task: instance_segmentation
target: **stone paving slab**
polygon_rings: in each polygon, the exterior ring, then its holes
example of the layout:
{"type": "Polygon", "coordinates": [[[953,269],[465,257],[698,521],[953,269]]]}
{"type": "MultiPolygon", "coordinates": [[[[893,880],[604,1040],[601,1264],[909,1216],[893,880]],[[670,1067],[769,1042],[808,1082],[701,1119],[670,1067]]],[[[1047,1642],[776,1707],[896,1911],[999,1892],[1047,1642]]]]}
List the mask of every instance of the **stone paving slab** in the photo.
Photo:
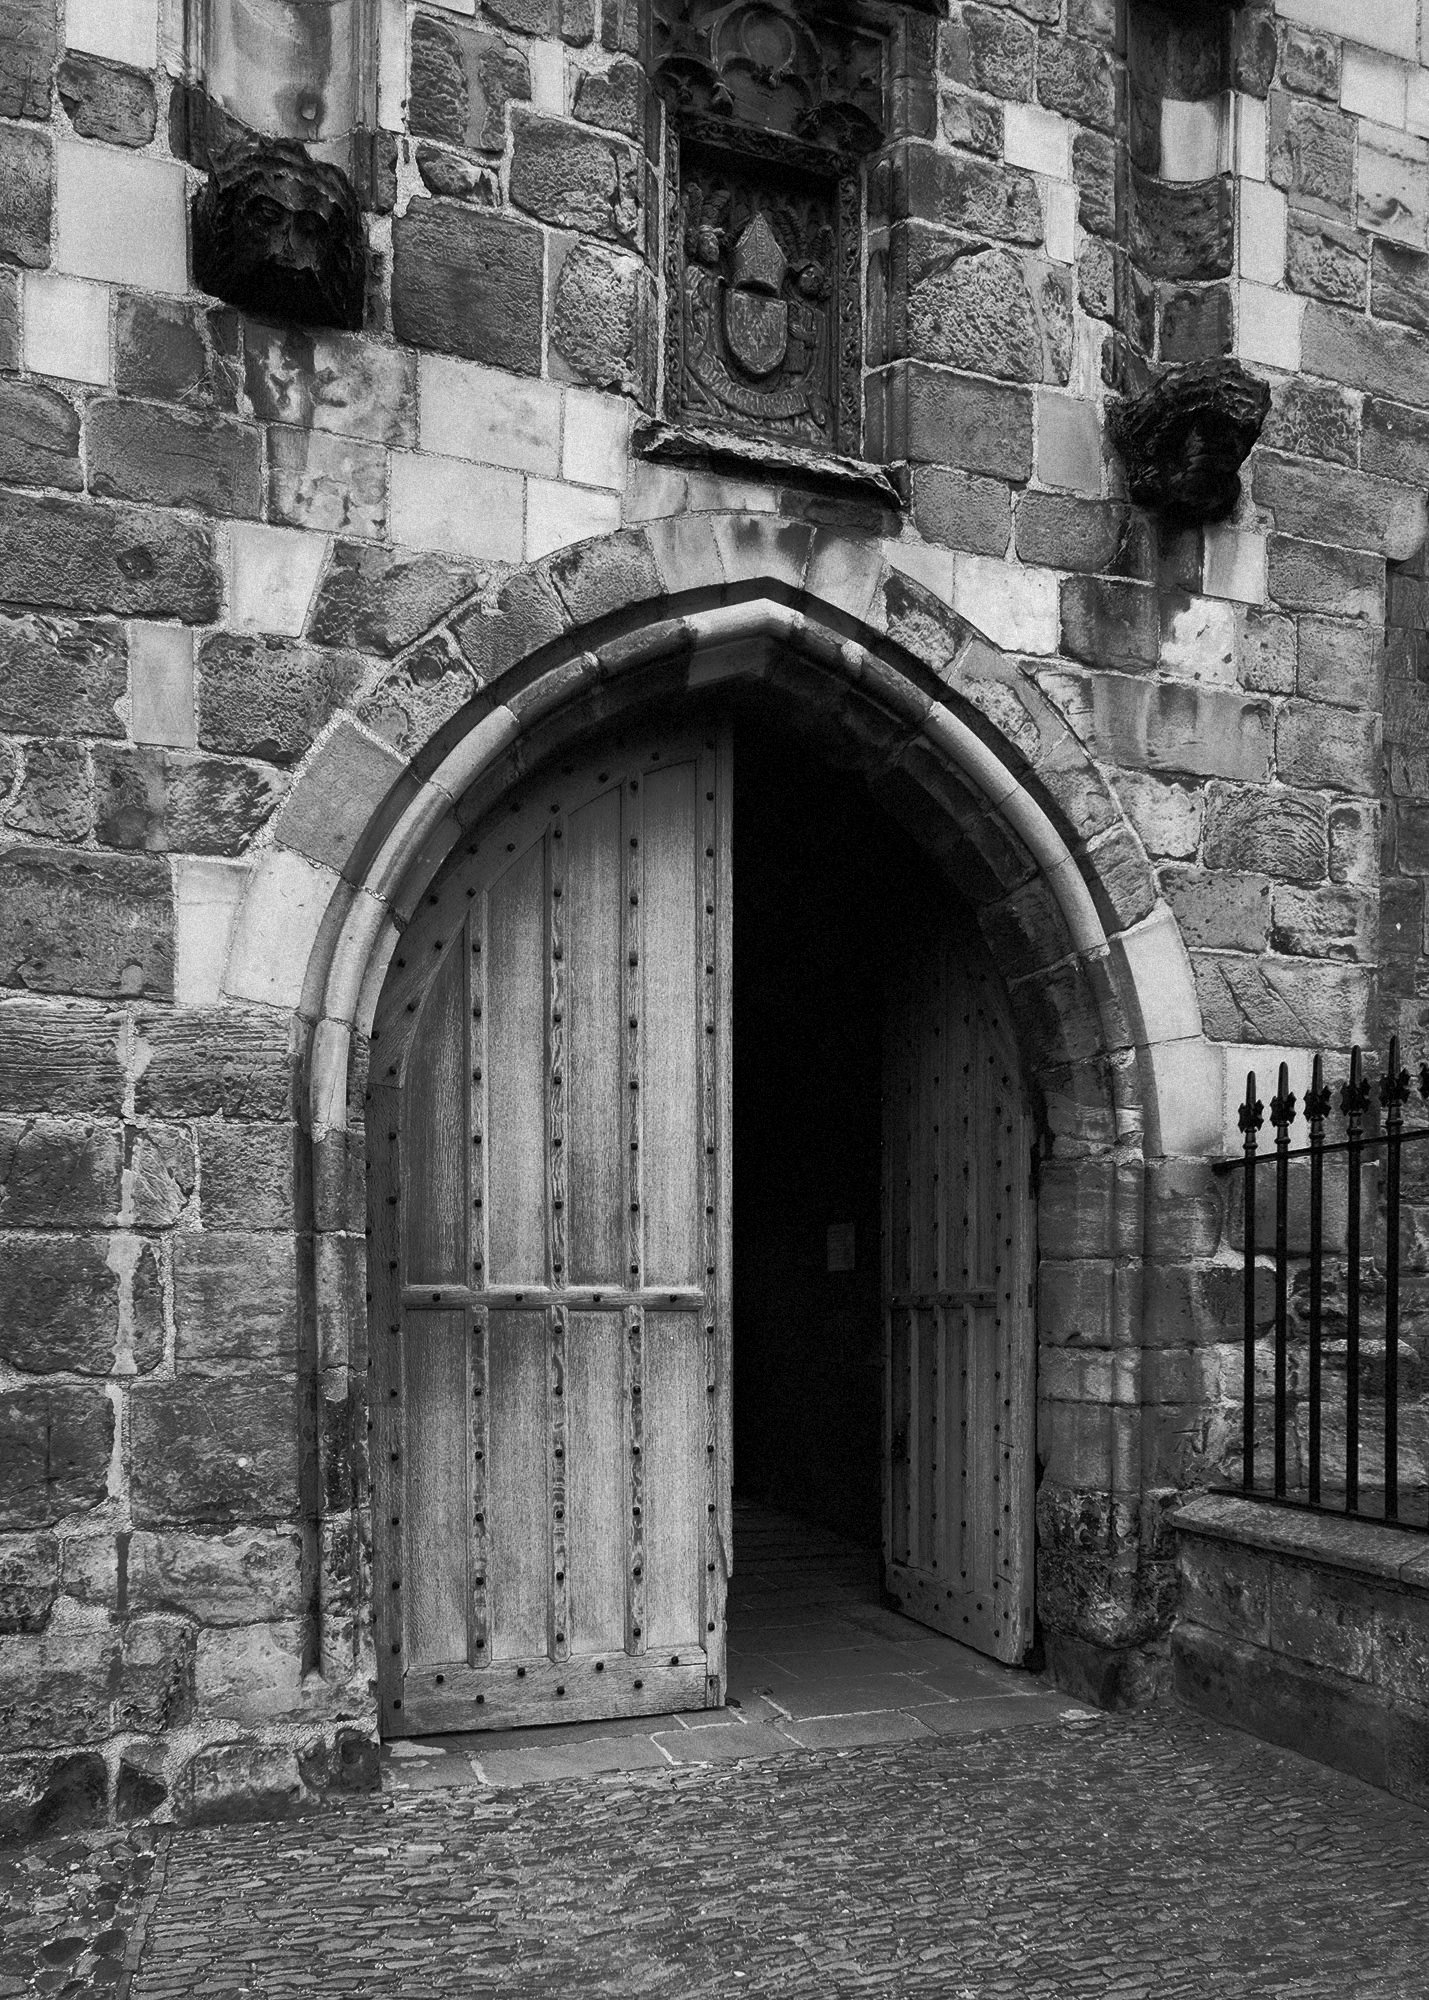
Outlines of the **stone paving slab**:
{"type": "Polygon", "coordinates": [[[978,1734],[561,1780],[509,1790],[483,1787],[388,1795],[307,1821],[175,1832],[130,2000],[280,2000],[306,1993],[402,2000],[537,2000],[622,1993],[685,2000],[741,1993],[835,2000],[1299,2000],[1423,2000],[1429,1985],[1428,1813],[1180,1710],[978,1734]]]}

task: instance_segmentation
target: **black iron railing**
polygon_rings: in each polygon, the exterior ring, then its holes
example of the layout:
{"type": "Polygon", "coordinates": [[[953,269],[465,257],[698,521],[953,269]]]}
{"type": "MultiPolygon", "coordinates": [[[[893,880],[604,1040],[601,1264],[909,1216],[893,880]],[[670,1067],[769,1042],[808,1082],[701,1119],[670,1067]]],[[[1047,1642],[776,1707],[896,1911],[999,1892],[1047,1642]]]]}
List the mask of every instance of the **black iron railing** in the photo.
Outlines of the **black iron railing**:
{"type": "MultiPolygon", "coordinates": [[[[1401,1364],[1407,1358],[1414,1369],[1416,1396],[1429,1377],[1429,1255],[1415,1254],[1415,1305],[1406,1325],[1402,1308],[1404,1148],[1429,1139],[1429,1124],[1405,1126],[1405,1109],[1414,1093],[1429,1106],[1429,1063],[1411,1077],[1394,1038],[1376,1087],[1356,1046],[1337,1090],[1325,1080],[1323,1058],[1317,1055],[1303,1105],[1306,1144],[1290,1144],[1298,1110],[1287,1063],[1281,1062],[1268,1116],[1275,1137],[1269,1158],[1260,1151],[1265,1111],[1251,1070],[1239,1116],[1243,1157],[1222,1162],[1218,1172],[1243,1174],[1240,1210],[1244,1270],[1242,1492],[1286,1503],[1423,1530],[1429,1502],[1429,1400],[1413,1402],[1414,1435],[1406,1452],[1401,1434],[1401,1364]],[[1268,1264],[1260,1244],[1267,1174],[1273,1176],[1273,1258],[1268,1264]],[[1344,1164],[1343,1206],[1327,1199],[1327,1165],[1344,1164]],[[1273,1281],[1273,1329],[1267,1343],[1261,1288],[1268,1273],[1273,1281]],[[1269,1453],[1256,1435],[1269,1402],[1269,1453]],[[1327,1138],[1327,1123],[1338,1114],[1344,1137],[1327,1138]],[[1268,1400],[1263,1387],[1266,1360],[1271,1381],[1268,1400]]],[[[1415,1156],[1429,1175],[1429,1153],[1415,1156]]]]}

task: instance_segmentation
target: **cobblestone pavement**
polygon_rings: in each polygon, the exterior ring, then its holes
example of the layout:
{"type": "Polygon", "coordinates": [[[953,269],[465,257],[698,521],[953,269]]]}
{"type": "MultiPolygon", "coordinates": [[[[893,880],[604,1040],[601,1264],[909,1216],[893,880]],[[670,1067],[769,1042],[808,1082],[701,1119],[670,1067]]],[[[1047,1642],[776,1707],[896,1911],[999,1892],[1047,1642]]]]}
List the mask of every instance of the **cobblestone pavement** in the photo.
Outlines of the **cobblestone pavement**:
{"type": "Polygon", "coordinates": [[[138,1962],[146,1910],[153,1900],[151,1883],[169,1835],[156,1829],[137,1827],[124,1831],[59,1836],[0,1853],[0,1998],[12,2000],[36,1994],[116,1993],[138,1962]]]}
{"type": "Polygon", "coordinates": [[[1429,1993],[1428,1815],[1308,1763],[1176,1710],[835,1751],[796,1751],[748,1762],[638,1771],[521,1786],[394,1794],[306,1822],[174,1834],[163,1892],[150,1924],[132,2000],[308,1995],[530,2000],[579,1995],[883,1995],[934,2000],[1250,2000],[1412,2000],[1429,1993]]]}

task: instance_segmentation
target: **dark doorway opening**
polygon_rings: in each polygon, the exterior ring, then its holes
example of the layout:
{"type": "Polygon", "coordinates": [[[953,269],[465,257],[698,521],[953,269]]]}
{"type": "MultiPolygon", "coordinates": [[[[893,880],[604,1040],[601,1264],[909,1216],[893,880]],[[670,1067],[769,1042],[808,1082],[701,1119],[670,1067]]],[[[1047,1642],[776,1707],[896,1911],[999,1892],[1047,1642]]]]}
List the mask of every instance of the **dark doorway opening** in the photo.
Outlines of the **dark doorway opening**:
{"type": "Polygon", "coordinates": [[[881,1534],[881,1157],[882,1021],[887,967],[894,962],[899,931],[928,893],[931,865],[909,837],[876,806],[859,779],[817,760],[799,741],[761,718],[747,718],[736,728],[733,827],[734,929],[733,1402],[735,1498],[817,1524],[872,1550],[881,1534]]]}

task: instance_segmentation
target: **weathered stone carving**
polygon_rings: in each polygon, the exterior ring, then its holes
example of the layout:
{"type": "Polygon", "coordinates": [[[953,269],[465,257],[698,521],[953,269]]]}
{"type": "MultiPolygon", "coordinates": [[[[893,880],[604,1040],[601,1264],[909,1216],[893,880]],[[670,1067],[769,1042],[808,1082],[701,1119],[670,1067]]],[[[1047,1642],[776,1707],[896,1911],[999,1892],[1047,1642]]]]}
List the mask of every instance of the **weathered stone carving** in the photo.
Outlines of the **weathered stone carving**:
{"type": "Polygon", "coordinates": [[[848,22],[828,21],[825,7],[794,5],[791,0],[656,0],[654,11],[654,74],[657,85],[680,113],[720,117],[800,139],[842,153],[868,151],[881,142],[883,126],[884,40],[848,22]]]}
{"type": "Polygon", "coordinates": [[[1222,519],[1234,509],[1240,490],[1238,468],[1253,447],[1269,409],[1270,389],[1233,360],[1215,359],[1170,370],[1143,393],[1108,407],[1108,432],[1127,469],[1131,499],[1183,523],[1204,523],[1222,519]]]}
{"type": "Polygon", "coordinates": [[[261,317],[357,330],[363,322],[367,270],[366,239],[356,192],[340,168],[311,160],[299,143],[255,137],[211,164],[209,182],[192,204],[194,277],[202,290],[261,317]]]}

